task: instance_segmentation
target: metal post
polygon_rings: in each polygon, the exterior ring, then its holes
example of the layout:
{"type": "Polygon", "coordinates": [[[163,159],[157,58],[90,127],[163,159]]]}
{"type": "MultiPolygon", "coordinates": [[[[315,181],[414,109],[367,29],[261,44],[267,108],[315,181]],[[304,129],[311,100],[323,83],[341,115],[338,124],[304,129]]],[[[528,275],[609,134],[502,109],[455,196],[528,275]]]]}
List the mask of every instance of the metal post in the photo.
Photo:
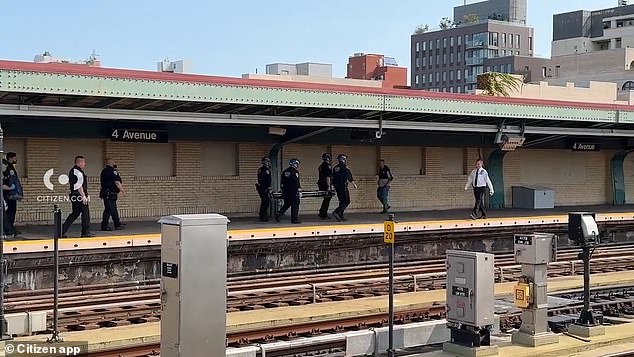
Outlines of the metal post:
{"type": "Polygon", "coordinates": [[[58,206],[54,204],[54,222],[55,226],[54,237],[54,272],[53,276],[54,286],[53,327],[52,336],[48,340],[48,342],[61,342],[64,340],[59,336],[58,319],[58,308],[59,288],[58,284],[59,264],[59,238],[61,237],[62,227],[62,213],[58,206]]]}
{"type": "Polygon", "coordinates": [[[596,324],[595,318],[593,312],[590,307],[590,251],[591,247],[585,242],[582,246],[582,250],[581,257],[583,261],[584,269],[584,307],[580,315],[578,323],[583,326],[595,326],[596,324]]]}
{"type": "MultiPolygon", "coordinates": [[[[387,352],[388,357],[394,357],[395,350],[394,349],[394,280],[394,235],[395,233],[393,227],[394,218],[394,214],[390,214],[387,221],[392,222],[391,229],[391,238],[388,243],[389,265],[389,335],[389,344],[387,352]]],[[[386,229],[384,240],[388,240],[388,233],[386,229]]],[[[389,225],[386,223],[386,227],[389,225]]]]}
{"type": "MultiPolygon", "coordinates": [[[[5,277],[7,266],[3,253],[3,245],[5,237],[4,230],[4,218],[5,214],[4,204],[5,206],[4,197],[4,191],[2,188],[0,195],[0,209],[2,209],[2,213],[0,216],[0,232],[2,235],[2,239],[0,239],[0,340],[9,340],[13,338],[8,333],[8,324],[5,316],[4,305],[5,277]]],[[[0,126],[0,158],[1,160],[4,156],[3,130],[0,126]]]]}

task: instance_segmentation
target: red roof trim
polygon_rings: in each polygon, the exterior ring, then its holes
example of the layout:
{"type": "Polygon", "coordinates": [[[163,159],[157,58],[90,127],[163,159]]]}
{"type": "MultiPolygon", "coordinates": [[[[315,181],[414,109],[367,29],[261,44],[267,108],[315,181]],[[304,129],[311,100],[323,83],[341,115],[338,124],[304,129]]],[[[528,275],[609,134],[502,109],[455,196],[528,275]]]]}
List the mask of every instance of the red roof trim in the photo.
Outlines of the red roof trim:
{"type": "Polygon", "coordinates": [[[428,98],[465,101],[544,106],[569,107],[590,109],[623,110],[634,110],[634,106],[617,104],[590,103],[534,99],[483,96],[455,93],[432,92],[420,90],[400,89],[374,88],[327,84],[238,78],[204,75],[167,73],[139,70],[93,67],[75,64],[43,63],[38,63],[0,60],[0,70],[27,71],[31,72],[65,74],[105,77],[183,82],[224,85],[232,85],[292,89],[328,91],[351,93],[402,96],[418,98],[428,98]]]}

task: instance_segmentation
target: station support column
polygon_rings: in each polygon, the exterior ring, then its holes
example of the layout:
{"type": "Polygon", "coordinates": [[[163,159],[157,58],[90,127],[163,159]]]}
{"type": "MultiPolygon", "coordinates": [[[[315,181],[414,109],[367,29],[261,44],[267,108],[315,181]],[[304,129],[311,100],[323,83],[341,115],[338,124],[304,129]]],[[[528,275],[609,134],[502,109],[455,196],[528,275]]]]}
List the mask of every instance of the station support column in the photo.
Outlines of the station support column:
{"type": "Polygon", "coordinates": [[[199,215],[180,215],[163,217],[160,221],[161,225],[161,339],[160,348],[162,357],[192,357],[201,356],[202,350],[206,356],[226,356],[226,284],[227,244],[227,225],[229,221],[226,217],[216,214],[201,214],[199,215]]]}

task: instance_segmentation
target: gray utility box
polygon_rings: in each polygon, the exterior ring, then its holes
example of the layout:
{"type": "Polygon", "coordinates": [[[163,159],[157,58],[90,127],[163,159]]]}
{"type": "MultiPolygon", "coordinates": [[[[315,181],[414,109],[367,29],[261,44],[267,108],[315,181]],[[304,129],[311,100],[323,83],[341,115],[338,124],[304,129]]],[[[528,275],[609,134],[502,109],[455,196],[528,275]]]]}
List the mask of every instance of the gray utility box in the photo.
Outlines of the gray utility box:
{"type": "Polygon", "coordinates": [[[494,286],[495,282],[494,255],[486,253],[452,250],[447,250],[447,281],[446,285],[447,321],[477,327],[489,326],[494,324],[494,286]]]}
{"type": "Polygon", "coordinates": [[[545,187],[533,186],[535,187],[517,186],[512,186],[512,202],[513,208],[540,209],[554,208],[555,197],[555,193],[553,189],[545,187]]]}
{"type": "Polygon", "coordinates": [[[520,264],[532,264],[530,265],[547,264],[556,261],[556,235],[545,233],[535,233],[533,234],[516,234],[514,237],[514,241],[515,261],[520,264]]]}
{"type": "Polygon", "coordinates": [[[160,220],[161,228],[161,336],[160,348],[162,357],[219,356],[226,356],[226,275],[227,253],[227,217],[215,214],[196,215],[181,215],[164,217],[160,220]]]}

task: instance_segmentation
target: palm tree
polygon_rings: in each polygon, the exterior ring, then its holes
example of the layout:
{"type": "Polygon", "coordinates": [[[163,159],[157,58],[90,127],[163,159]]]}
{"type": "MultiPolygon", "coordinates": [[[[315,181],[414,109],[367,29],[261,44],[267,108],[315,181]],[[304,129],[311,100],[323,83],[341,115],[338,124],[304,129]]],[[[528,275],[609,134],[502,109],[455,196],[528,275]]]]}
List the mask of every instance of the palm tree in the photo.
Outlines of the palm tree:
{"type": "Polygon", "coordinates": [[[509,89],[518,90],[523,80],[510,74],[495,72],[487,72],[477,76],[477,88],[484,91],[484,95],[495,96],[509,96],[509,89]]]}

